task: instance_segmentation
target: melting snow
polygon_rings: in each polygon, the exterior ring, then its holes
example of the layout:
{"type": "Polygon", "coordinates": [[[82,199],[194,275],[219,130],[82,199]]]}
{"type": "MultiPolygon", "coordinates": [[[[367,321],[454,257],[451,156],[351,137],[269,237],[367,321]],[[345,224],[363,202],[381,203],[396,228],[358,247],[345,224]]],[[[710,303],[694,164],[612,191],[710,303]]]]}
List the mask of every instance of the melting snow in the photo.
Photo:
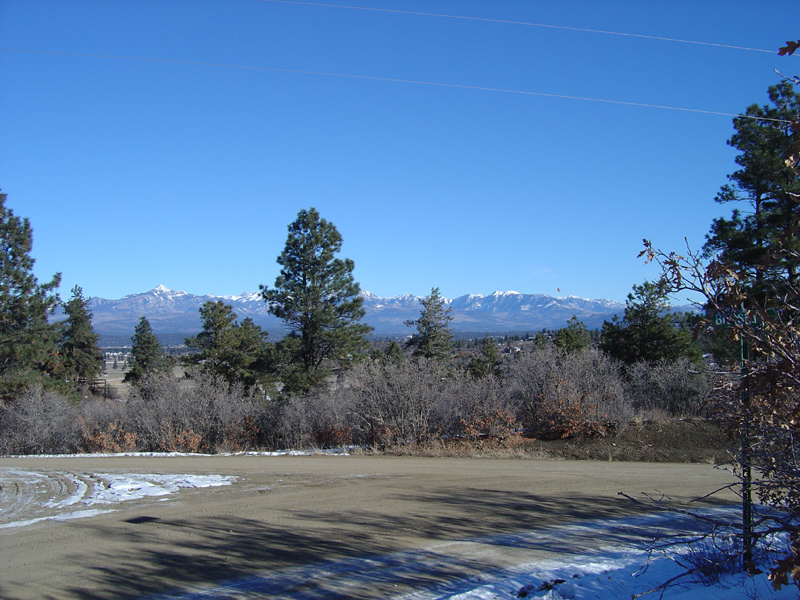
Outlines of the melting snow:
{"type": "Polygon", "coordinates": [[[205,488],[231,485],[237,478],[233,476],[215,475],[167,474],[116,474],[94,473],[88,476],[69,472],[46,473],[11,469],[0,471],[0,475],[12,477],[19,482],[20,493],[18,498],[11,498],[0,516],[0,529],[21,527],[47,520],[64,520],[94,516],[111,509],[102,509],[98,505],[112,505],[149,497],[168,497],[183,488],[205,488]],[[38,513],[44,515],[20,519],[19,516],[38,513]],[[56,495],[57,497],[39,500],[43,496],[56,495]],[[64,495],[59,495],[59,491],[72,489],[64,495]],[[36,502],[45,510],[37,510],[36,502]]]}
{"type": "Polygon", "coordinates": [[[668,527],[674,517],[662,515],[622,520],[599,520],[523,534],[490,536],[466,542],[499,546],[551,545],[557,539],[565,543],[560,557],[457,578],[453,576],[449,566],[459,566],[459,559],[448,551],[448,544],[422,549],[315,564],[289,569],[252,574],[202,591],[147,596],[147,600],[240,600],[263,597],[297,597],[306,600],[332,598],[331,589],[346,593],[347,589],[362,590],[361,584],[381,584],[385,587],[406,582],[438,581],[421,590],[398,595],[386,594],[378,597],[396,600],[510,600],[517,598],[544,600],[627,600],[638,597],[669,600],[788,600],[797,598],[797,587],[786,587],[776,593],[764,574],[754,577],[738,573],[725,575],[712,585],[706,585],[689,576],[663,590],[647,593],[684,571],[672,558],[685,549],[675,548],[672,557],[657,556],[649,558],[643,543],[607,546],[594,551],[569,552],[569,536],[597,533],[599,538],[610,530],[651,526],[668,527]]]}

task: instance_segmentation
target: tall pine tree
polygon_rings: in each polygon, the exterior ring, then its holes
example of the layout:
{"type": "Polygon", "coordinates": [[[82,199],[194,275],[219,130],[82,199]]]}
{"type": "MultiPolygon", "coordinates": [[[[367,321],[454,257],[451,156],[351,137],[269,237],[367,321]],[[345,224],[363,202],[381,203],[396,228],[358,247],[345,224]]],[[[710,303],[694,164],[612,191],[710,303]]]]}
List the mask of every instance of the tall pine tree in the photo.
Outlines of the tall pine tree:
{"type": "Polygon", "coordinates": [[[95,379],[104,370],[104,365],[102,352],[98,346],[99,336],[94,330],[91,322],[92,314],[88,307],[89,301],[83,297],[83,291],[78,285],[71,290],[72,295],[69,301],[63,304],[66,319],[60,323],[60,331],[59,350],[60,358],[57,372],[60,377],[76,383],[81,381],[95,379]]]}
{"type": "Polygon", "coordinates": [[[415,327],[417,331],[405,345],[410,348],[414,348],[413,355],[441,361],[446,361],[451,358],[455,346],[454,337],[449,325],[453,319],[450,307],[446,307],[446,300],[440,295],[438,287],[434,287],[429,295],[421,299],[422,308],[419,319],[404,321],[406,326],[415,327]]]}
{"type": "Polygon", "coordinates": [[[56,274],[49,283],[40,284],[33,274],[34,260],[31,256],[32,244],[32,229],[28,220],[15,216],[12,210],[6,207],[7,194],[0,192],[0,298],[0,402],[12,399],[25,387],[37,381],[46,383],[53,370],[57,353],[57,331],[54,325],[48,324],[48,316],[58,304],[57,288],[60,282],[60,274],[56,274]]]}
{"type": "Polygon", "coordinates": [[[167,371],[172,368],[173,362],[170,357],[166,356],[163,348],[146,317],[142,316],[135,327],[130,358],[130,368],[124,378],[124,382],[137,383],[144,377],[149,374],[161,371],[167,371]]]}
{"type": "Polygon", "coordinates": [[[797,231],[797,205],[800,198],[800,179],[788,159],[800,140],[800,133],[791,126],[800,112],[800,97],[788,81],[769,88],[770,105],[751,105],[743,116],[734,119],[735,133],[727,143],[740,152],[735,160],[740,168],[729,176],[730,183],[722,188],[716,198],[716,202],[737,204],[730,218],[719,218],[714,220],[704,248],[708,254],[737,269],[740,280],[748,282],[749,288],[762,298],[782,291],[784,281],[790,286],[797,285],[800,272],[800,236],[797,231]]]}
{"type": "Polygon", "coordinates": [[[239,383],[248,388],[254,386],[263,375],[267,350],[266,339],[268,334],[247,317],[241,324],[236,321],[237,316],[232,307],[220,301],[208,301],[199,309],[203,328],[198,335],[185,340],[187,347],[200,351],[190,356],[188,362],[200,365],[203,371],[220,376],[230,384],[239,383]]]}
{"type": "Polygon", "coordinates": [[[262,298],[266,301],[272,314],[284,320],[291,333],[278,345],[284,356],[284,363],[280,375],[288,391],[305,391],[321,383],[327,374],[329,362],[345,363],[368,347],[366,336],[373,328],[359,322],[365,314],[359,285],[353,278],[354,262],[349,259],[341,259],[334,257],[341,250],[342,238],[335,226],[321,217],[314,208],[299,211],[297,219],[288,226],[289,233],[284,250],[276,261],[282,268],[272,289],[264,285],[260,286],[262,298]]]}

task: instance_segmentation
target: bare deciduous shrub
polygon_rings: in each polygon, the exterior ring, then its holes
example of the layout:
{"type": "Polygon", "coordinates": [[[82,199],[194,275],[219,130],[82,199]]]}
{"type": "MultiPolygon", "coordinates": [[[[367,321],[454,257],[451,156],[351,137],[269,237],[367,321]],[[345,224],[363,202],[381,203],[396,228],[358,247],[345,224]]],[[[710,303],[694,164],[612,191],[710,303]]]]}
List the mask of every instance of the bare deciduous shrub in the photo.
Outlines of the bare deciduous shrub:
{"type": "Polygon", "coordinates": [[[126,406],[125,419],[130,431],[136,434],[140,450],[152,451],[182,451],[195,452],[204,451],[237,450],[255,446],[260,433],[259,428],[263,407],[251,396],[238,387],[230,386],[210,375],[201,375],[189,380],[179,380],[167,374],[156,373],[144,379],[132,390],[126,406]]]}
{"type": "Polygon", "coordinates": [[[661,361],[655,364],[641,362],[628,366],[626,372],[626,391],[636,410],[642,412],[664,411],[671,416],[697,416],[702,415],[711,390],[709,380],[705,373],[698,371],[698,367],[686,358],[680,358],[674,361],[661,361]]]}
{"type": "MultiPolygon", "coordinates": [[[[130,452],[136,450],[137,446],[137,441],[136,434],[126,430],[123,424],[118,420],[107,422],[104,427],[100,428],[87,429],[82,432],[82,438],[81,449],[89,453],[113,453],[130,452]]],[[[79,417],[79,425],[83,423],[79,417]]]]}
{"type": "Polygon", "coordinates": [[[291,448],[313,447],[322,448],[341,447],[352,443],[351,427],[346,420],[345,398],[340,390],[333,389],[328,391],[318,390],[310,395],[292,397],[280,404],[280,439],[278,443],[291,448]]]}
{"type": "Polygon", "coordinates": [[[493,439],[502,440],[514,434],[520,428],[517,416],[507,397],[501,381],[494,377],[476,378],[463,374],[450,380],[446,391],[440,396],[435,405],[433,423],[439,436],[463,438],[473,441],[493,439]]]}
{"type": "Polygon", "coordinates": [[[7,454],[27,454],[70,453],[78,450],[80,437],[76,419],[77,408],[63,396],[53,391],[45,390],[40,386],[35,386],[25,391],[18,398],[0,408],[0,452],[7,454]]]}
{"type": "Polygon", "coordinates": [[[590,435],[603,434],[611,427],[629,421],[633,415],[632,407],[626,399],[619,367],[617,363],[599,351],[588,349],[580,352],[566,353],[548,346],[529,354],[521,356],[511,367],[509,394],[515,401],[524,426],[535,435],[545,438],[564,438],[579,435],[590,435]]]}
{"type": "Polygon", "coordinates": [[[299,448],[306,447],[312,444],[312,437],[310,421],[308,417],[309,409],[313,407],[313,403],[307,397],[293,396],[279,404],[279,435],[275,441],[276,445],[280,445],[290,448],[299,448]]]}
{"type": "Polygon", "coordinates": [[[85,452],[96,453],[129,452],[137,449],[136,435],[127,430],[127,426],[124,422],[124,404],[120,402],[94,399],[83,401],[77,408],[77,424],[80,430],[81,440],[80,450],[85,452]]]}
{"type": "MultiPolygon", "coordinates": [[[[263,443],[265,438],[269,435],[269,429],[272,425],[267,401],[259,398],[239,385],[230,386],[222,379],[209,376],[200,379],[197,393],[205,395],[216,421],[212,426],[213,447],[214,451],[239,451],[252,448],[263,443]]],[[[205,431],[199,431],[205,436],[210,435],[205,431]]]]}
{"type": "Polygon", "coordinates": [[[635,399],[637,409],[652,412],[658,407],[682,415],[698,410],[707,392],[705,379],[695,377],[688,363],[631,366],[626,396],[619,365],[598,351],[565,353],[550,345],[510,361],[506,376],[474,378],[468,372],[431,360],[365,362],[354,365],[331,389],[317,390],[314,394],[275,402],[204,374],[180,380],[164,373],[150,376],[131,389],[127,402],[89,398],[76,406],[54,393],[35,388],[0,410],[0,453],[167,451],[209,452],[245,450],[258,447],[283,448],[363,446],[449,453],[507,449],[519,444],[523,427],[541,439],[602,434],[612,427],[632,420],[632,405],[626,398],[635,399]]]}
{"type": "Polygon", "coordinates": [[[449,446],[463,442],[484,444],[506,442],[518,429],[516,414],[509,405],[501,382],[493,377],[475,379],[465,372],[453,369],[437,361],[421,358],[417,360],[394,363],[381,361],[357,365],[347,375],[341,386],[314,399],[302,412],[307,416],[307,431],[316,444],[336,445],[344,440],[381,449],[403,446],[415,447],[435,441],[449,446]]]}
{"type": "Polygon", "coordinates": [[[248,422],[248,427],[254,428],[255,432],[256,447],[263,448],[274,449],[279,447],[283,448],[287,447],[284,442],[282,427],[282,404],[260,394],[259,394],[254,396],[253,401],[255,414],[252,423],[248,422]]]}
{"type": "Polygon", "coordinates": [[[397,444],[417,444],[429,439],[434,428],[433,418],[437,404],[452,384],[452,377],[462,377],[437,361],[422,359],[397,363],[365,363],[358,365],[349,373],[346,383],[334,393],[339,398],[355,442],[382,448],[397,444]]]}

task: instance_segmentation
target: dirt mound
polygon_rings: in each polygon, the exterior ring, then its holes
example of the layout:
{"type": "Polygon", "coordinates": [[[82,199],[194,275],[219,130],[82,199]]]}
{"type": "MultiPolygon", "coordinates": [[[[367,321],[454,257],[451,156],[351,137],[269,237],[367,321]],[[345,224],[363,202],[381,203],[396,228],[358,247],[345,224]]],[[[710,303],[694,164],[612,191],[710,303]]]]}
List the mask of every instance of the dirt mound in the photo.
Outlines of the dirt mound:
{"type": "Polygon", "coordinates": [[[661,422],[645,422],[641,424],[632,424],[604,437],[576,438],[561,440],[528,440],[525,444],[526,449],[549,458],[581,460],[641,461],[646,462],[684,462],[717,464],[729,461],[729,448],[735,447],[735,441],[729,438],[724,428],[718,424],[702,419],[689,419],[661,422]]]}

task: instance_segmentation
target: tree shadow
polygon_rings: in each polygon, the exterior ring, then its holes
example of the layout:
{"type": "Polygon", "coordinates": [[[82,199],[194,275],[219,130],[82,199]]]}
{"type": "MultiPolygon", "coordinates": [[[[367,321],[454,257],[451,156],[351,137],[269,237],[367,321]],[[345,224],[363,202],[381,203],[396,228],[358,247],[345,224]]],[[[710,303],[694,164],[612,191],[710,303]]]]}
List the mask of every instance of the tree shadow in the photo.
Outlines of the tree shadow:
{"type": "MultiPolygon", "coordinates": [[[[634,517],[652,514],[656,508],[651,504],[638,504],[625,497],[599,497],[581,494],[562,495],[555,497],[515,491],[488,490],[484,488],[451,487],[438,489],[430,493],[396,494],[395,499],[413,501],[420,508],[389,519],[366,508],[322,515],[298,511],[294,513],[296,517],[322,519],[331,523],[346,524],[377,530],[424,532],[430,543],[454,541],[474,541],[479,543],[518,548],[530,547],[543,552],[571,553],[580,552],[596,547],[591,533],[604,528],[604,543],[627,543],[631,541],[632,525],[628,522],[634,517]],[[585,535],[574,535],[568,538],[563,530],[570,525],[586,531],[585,535]],[[547,542],[547,532],[552,532],[552,539],[547,542]]],[[[651,533],[644,529],[644,525],[636,525],[636,536],[650,536],[659,532],[658,525],[651,533]]],[[[703,504],[709,507],[730,505],[730,501],[710,499],[703,504]]],[[[664,509],[685,507],[684,502],[664,503],[664,509]]]]}
{"type": "MultiPolygon", "coordinates": [[[[447,564],[441,556],[423,551],[408,553],[401,558],[392,554],[392,549],[377,537],[357,531],[343,531],[341,526],[316,526],[303,531],[274,528],[258,520],[230,517],[189,521],[158,519],[159,526],[181,530],[180,537],[168,536],[178,541],[167,542],[153,531],[121,531],[115,527],[99,527],[101,535],[119,537],[129,551],[123,556],[93,556],[85,558],[86,576],[83,584],[67,591],[75,596],[92,600],[135,597],[164,598],[180,594],[179,590],[195,589],[225,583],[225,591],[220,590],[220,595],[202,595],[203,598],[237,597],[236,593],[258,593],[258,598],[373,598],[375,586],[419,588],[426,587],[459,570],[466,571],[478,569],[479,564],[447,564]],[[351,575],[348,590],[339,590],[327,584],[347,579],[351,575]],[[164,595],[163,590],[175,590],[164,595]]],[[[156,521],[140,521],[154,525],[156,521]]]]}
{"type": "Polygon", "coordinates": [[[389,500],[409,503],[409,509],[390,515],[365,501],[354,508],[322,512],[298,510],[288,511],[296,525],[277,527],[259,520],[229,516],[187,520],[139,516],[126,520],[127,526],[87,523],[80,524],[107,538],[116,538],[125,555],[83,555],[75,558],[85,569],[84,583],[66,592],[91,600],[138,597],[227,598],[253,597],[310,599],[369,598],[406,591],[426,589],[493,569],[478,556],[460,552],[448,553],[447,543],[464,542],[494,547],[497,553],[525,550],[538,553],[581,553],[597,546],[598,524],[610,523],[603,533],[603,543],[629,543],[632,532],[614,529],[613,522],[622,517],[649,512],[624,498],[581,495],[551,497],[521,492],[452,487],[425,493],[399,492],[389,500]],[[596,524],[569,535],[556,525],[588,522],[596,524]],[[225,588],[199,596],[179,592],[224,584],[225,588]]]}

